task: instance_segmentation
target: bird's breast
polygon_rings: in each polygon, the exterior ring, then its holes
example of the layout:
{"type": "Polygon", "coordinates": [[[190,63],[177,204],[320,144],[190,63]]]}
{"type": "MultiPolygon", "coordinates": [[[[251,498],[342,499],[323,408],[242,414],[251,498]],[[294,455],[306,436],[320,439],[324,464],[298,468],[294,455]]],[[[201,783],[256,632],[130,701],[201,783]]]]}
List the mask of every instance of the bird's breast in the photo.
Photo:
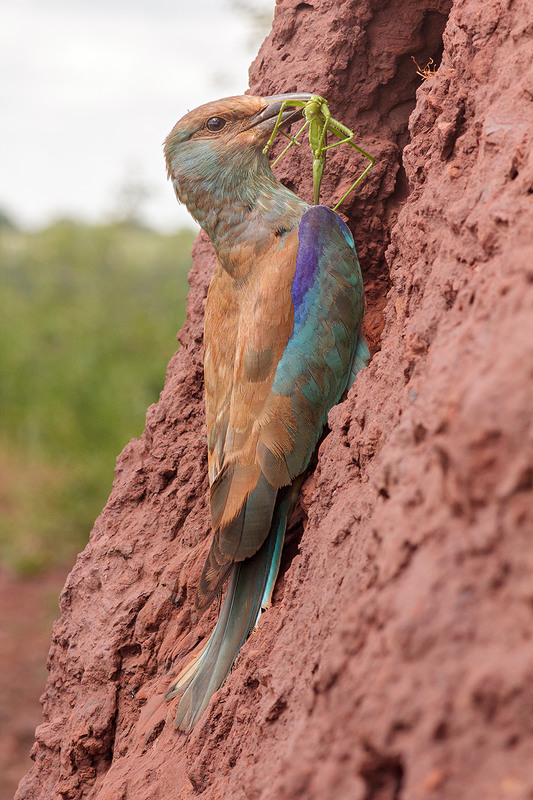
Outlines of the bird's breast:
{"type": "Polygon", "coordinates": [[[292,332],[294,321],[294,310],[291,291],[296,265],[297,230],[282,237],[273,237],[270,248],[247,265],[246,278],[232,276],[219,264],[216,268],[207,297],[204,343],[204,362],[208,436],[211,429],[220,425],[221,417],[226,414],[232,429],[245,430],[260,418],[273,382],[276,370],[292,332]]]}

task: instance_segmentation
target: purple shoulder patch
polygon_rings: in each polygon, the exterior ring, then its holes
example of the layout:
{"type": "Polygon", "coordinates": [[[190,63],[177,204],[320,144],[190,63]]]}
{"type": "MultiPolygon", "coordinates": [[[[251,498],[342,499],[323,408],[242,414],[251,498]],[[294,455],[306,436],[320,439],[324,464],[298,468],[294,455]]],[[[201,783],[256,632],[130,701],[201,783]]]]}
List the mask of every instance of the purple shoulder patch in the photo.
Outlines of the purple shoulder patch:
{"type": "Polygon", "coordinates": [[[302,307],[306,295],[313,284],[320,267],[320,259],[326,240],[331,234],[332,228],[337,226],[340,219],[337,214],[325,206],[311,206],[302,217],[298,228],[299,242],[296,269],[291,289],[291,293],[295,312],[295,324],[300,316],[298,312],[302,307]]]}

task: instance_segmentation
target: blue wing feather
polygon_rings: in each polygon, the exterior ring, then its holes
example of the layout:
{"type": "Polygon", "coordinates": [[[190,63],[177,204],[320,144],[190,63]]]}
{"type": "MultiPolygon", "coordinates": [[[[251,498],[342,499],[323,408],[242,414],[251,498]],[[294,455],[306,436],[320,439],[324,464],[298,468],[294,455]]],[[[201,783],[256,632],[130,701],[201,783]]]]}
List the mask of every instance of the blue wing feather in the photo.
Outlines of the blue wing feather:
{"type": "MultiPolygon", "coordinates": [[[[296,268],[291,290],[294,307],[294,327],[286,348],[276,370],[272,391],[290,397],[298,426],[292,451],[285,456],[291,477],[298,475],[306,468],[321,433],[331,407],[337,403],[348,385],[360,337],[360,327],[364,309],[364,293],[361,273],[352,235],[340,216],[325,206],[312,206],[304,213],[299,226],[299,244],[296,268]]],[[[358,367],[364,366],[365,361],[359,358],[358,367]]],[[[361,345],[358,352],[365,351],[361,345]]]]}

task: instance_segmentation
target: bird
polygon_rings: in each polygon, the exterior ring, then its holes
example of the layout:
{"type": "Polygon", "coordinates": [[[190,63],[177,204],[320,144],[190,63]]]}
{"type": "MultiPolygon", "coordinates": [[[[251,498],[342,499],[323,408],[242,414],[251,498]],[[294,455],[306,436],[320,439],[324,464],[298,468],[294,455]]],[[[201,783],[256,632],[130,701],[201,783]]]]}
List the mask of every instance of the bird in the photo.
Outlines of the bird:
{"type": "Polygon", "coordinates": [[[242,646],[257,624],[262,611],[270,606],[288,522],[331,407],[337,403],[371,356],[360,329],[365,307],[363,280],[352,234],[341,217],[325,205],[309,205],[275,177],[264,149],[280,114],[284,129],[301,116],[301,108],[283,106],[286,99],[310,99],[309,93],[234,96],[203,104],[181,118],[163,143],[168,175],[176,195],[211,239],[217,259],[206,302],[204,330],[204,373],[211,516],[213,535],[197,591],[196,608],[202,613],[228,584],[215,628],[201,651],[183,669],[166,694],[167,700],[177,699],[175,728],[190,732],[229,673],[242,646]]]}

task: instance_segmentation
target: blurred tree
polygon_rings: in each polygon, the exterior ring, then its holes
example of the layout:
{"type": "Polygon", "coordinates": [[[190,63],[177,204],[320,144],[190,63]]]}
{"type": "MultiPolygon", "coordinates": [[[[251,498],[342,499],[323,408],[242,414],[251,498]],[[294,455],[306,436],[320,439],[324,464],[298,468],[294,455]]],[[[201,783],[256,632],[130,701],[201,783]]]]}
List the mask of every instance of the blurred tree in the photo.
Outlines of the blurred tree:
{"type": "Polygon", "coordinates": [[[14,228],[16,227],[15,223],[10,215],[5,210],[0,208],[0,229],[5,227],[14,228]]]}
{"type": "Polygon", "coordinates": [[[145,207],[146,203],[154,193],[142,176],[140,168],[134,164],[127,171],[115,190],[114,202],[111,211],[111,218],[119,223],[125,223],[139,226],[143,224],[145,207]]]}
{"type": "Polygon", "coordinates": [[[270,30],[273,22],[275,5],[274,0],[231,0],[231,7],[242,14],[248,19],[249,29],[246,45],[249,50],[255,53],[270,30]]]}
{"type": "Polygon", "coordinates": [[[110,492],[115,458],[129,439],[142,431],[147,406],[156,400],[164,382],[166,364],[176,348],[175,335],[184,318],[190,251],[195,234],[189,229],[167,236],[131,223],[94,226],[63,220],[33,234],[5,226],[0,229],[0,445],[0,560],[17,571],[28,572],[53,563],[68,561],[85,542],[93,522],[110,492]]]}

